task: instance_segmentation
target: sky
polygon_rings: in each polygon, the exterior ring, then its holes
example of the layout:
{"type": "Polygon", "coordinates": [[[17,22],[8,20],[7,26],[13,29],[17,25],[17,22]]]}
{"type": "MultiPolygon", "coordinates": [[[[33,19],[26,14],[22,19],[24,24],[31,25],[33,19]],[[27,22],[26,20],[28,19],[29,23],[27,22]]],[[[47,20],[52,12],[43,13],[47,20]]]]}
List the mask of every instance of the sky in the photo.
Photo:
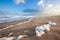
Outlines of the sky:
{"type": "MultiPolygon", "coordinates": [[[[0,11],[2,11],[6,12],[4,11],[9,12],[13,12],[12,15],[13,13],[17,14],[26,15],[24,14],[28,15],[32,15],[36,14],[42,10],[47,7],[51,7],[56,5],[60,5],[60,0],[0,0],[0,11]]],[[[0,12],[0,14],[1,14],[1,13],[0,12]]]]}
{"type": "Polygon", "coordinates": [[[36,9],[36,5],[38,1],[39,0],[25,0],[25,3],[20,2],[22,3],[15,2],[14,0],[0,0],[0,10],[12,12],[20,12],[26,9],[36,9]]]}

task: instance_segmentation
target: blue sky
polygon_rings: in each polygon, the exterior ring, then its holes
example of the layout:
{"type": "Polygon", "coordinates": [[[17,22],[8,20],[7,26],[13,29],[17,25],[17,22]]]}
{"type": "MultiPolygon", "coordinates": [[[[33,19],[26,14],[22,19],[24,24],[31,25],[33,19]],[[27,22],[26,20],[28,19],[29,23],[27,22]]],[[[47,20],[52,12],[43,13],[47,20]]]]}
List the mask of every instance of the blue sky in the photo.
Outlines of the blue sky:
{"type": "Polygon", "coordinates": [[[14,0],[0,0],[0,10],[2,10],[12,12],[19,12],[25,9],[31,9],[29,8],[34,9],[35,9],[37,4],[38,0],[27,0],[25,1],[26,3],[15,4],[13,1],[14,0]]]}
{"type": "Polygon", "coordinates": [[[22,13],[23,14],[28,13],[33,14],[37,12],[48,5],[51,4],[55,5],[60,3],[60,0],[56,1],[58,0],[24,0],[25,2],[26,3],[21,2],[20,4],[18,1],[18,3],[13,0],[0,0],[0,11],[5,11],[9,12],[22,13]],[[44,3],[40,3],[40,6],[38,6],[38,2],[40,1],[44,1],[44,3]],[[41,5],[44,4],[44,6],[41,5]]]}

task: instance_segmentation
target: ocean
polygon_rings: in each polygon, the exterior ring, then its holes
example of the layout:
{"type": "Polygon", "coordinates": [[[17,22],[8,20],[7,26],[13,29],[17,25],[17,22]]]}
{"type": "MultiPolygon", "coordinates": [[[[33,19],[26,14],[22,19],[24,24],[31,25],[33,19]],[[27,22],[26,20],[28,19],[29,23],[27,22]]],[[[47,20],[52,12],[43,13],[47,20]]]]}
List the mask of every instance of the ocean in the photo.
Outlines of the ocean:
{"type": "Polygon", "coordinates": [[[0,23],[8,22],[18,20],[26,19],[34,17],[35,16],[25,16],[13,15],[0,15],[0,23]]]}

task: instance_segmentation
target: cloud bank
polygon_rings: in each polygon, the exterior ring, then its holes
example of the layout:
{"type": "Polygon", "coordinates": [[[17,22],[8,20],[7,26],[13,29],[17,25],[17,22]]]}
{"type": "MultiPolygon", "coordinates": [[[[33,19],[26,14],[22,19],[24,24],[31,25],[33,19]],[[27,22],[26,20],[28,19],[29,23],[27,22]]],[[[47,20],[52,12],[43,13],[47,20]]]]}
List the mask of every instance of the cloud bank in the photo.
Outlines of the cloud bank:
{"type": "Polygon", "coordinates": [[[38,12],[36,16],[51,16],[60,15],[60,5],[58,5],[52,6],[51,4],[49,5],[41,11],[39,12],[38,12]]]}

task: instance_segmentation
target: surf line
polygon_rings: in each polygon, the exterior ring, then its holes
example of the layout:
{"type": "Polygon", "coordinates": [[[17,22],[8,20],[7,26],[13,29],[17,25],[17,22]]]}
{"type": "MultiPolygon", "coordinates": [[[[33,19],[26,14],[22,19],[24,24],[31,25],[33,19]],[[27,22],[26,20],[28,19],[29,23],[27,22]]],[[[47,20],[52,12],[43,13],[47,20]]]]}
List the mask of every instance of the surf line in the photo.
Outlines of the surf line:
{"type": "Polygon", "coordinates": [[[0,29],[0,31],[6,30],[6,29],[14,27],[20,25],[24,24],[31,21],[33,18],[30,18],[29,20],[22,23],[16,23],[18,24],[8,26],[4,28],[0,29]]]}

